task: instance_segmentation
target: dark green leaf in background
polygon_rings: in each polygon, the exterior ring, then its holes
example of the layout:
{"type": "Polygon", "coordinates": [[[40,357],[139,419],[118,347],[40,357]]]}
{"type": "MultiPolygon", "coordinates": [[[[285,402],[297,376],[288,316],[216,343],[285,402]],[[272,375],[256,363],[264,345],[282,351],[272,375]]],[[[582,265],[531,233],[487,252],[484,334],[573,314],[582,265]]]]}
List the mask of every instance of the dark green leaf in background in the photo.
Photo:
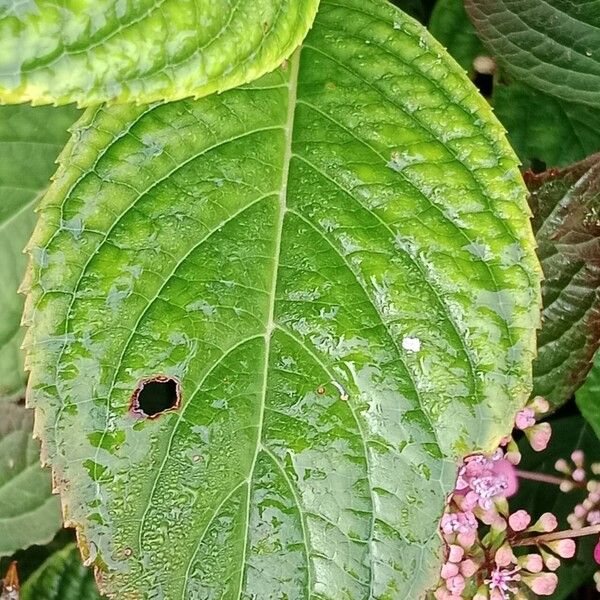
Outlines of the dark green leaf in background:
{"type": "Polygon", "coordinates": [[[600,354],[597,352],[592,368],[587,377],[583,386],[577,391],[576,398],[577,404],[582,414],[586,420],[600,439],[600,354]]]}
{"type": "Polygon", "coordinates": [[[534,394],[544,395],[555,409],[564,404],[584,381],[600,341],[600,155],[594,155],[584,161],[562,170],[555,169],[537,175],[526,173],[526,182],[530,191],[530,205],[534,216],[533,225],[545,279],[543,283],[543,325],[538,337],[538,356],[534,363],[534,394]]]}
{"type": "Polygon", "coordinates": [[[481,38],[504,70],[518,81],[523,82],[540,91],[567,102],[582,103],[600,109],[600,11],[597,0],[476,0],[464,0],[467,10],[481,38]]]}
{"type": "Polygon", "coordinates": [[[196,101],[90,109],[79,123],[53,187],[45,199],[31,251],[33,258],[28,309],[32,404],[36,406],[44,457],[52,462],[70,521],[79,527],[84,554],[103,572],[104,587],[113,597],[224,598],[418,598],[438,579],[442,546],[437,529],[447,494],[455,483],[457,458],[477,449],[491,450],[511,428],[514,414],[531,392],[531,365],[539,316],[539,273],[523,187],[515,158],[488,106],[457,65],[420,25],[382,0],[325,0],[303,48],[287,64],[254,84],[196,101]],[[149,420],[130,410],[131,395],[141,380],[160,374],[181,380],[182,408],[149,420]]]}
{"type": "Polygon", "coordinates": [[[23,252],[35,224],[34,206],[39,193],[49,185],[50,177],[56,168],[55,161],[68,136],[67,130],[80,112],[71,107],[58,109],[42,107],[36,108],[26,106],[8,107],[0,107],[0,401],[22,394],[25,380],[21,351],[22,331],[20,327],[23,299],[17,292],[24,275],[27,259],[23,252]]]}
{"type": "Polygon", "coordinates": [[[34,544],[42,544],[51,540],[62,524],[59,500],[57,496],[51,494],[51,475],[49,469],[43,469],[39,463],[39,442],[32,438],[33,412],[11,402],[6,402],[1,406],[0,429],[0,556],[7,556],[18,550],[34,544]]]}
{"type": "Polygon", "coordinates": [[[25,583],[22,587],[20,600],[101,600],[92,571],[83,565],[79,551],[76,546],[72,544],[50,556],[41,566],[25,583]]]}
{"type": "Polygon", "coordinates": [[[428,26],[431,34],[446,47],[455,60],[471,75],[473,74],[473,64],[475,57],[487,53],[477,35],[466,13],[463,0],[438,0],[433,11],[428,26]]]}
{"type": "Polygon", "coordinates": [[[516,83],[495,85],[492,102],[496,115],[507,129],[509,140],[526,169],[541,163],[543,169],[547,167],[564,167],[579,161],[600,150],[600,110],[594,107],[562,100],[537,91],[524,84],[516,83]]]}

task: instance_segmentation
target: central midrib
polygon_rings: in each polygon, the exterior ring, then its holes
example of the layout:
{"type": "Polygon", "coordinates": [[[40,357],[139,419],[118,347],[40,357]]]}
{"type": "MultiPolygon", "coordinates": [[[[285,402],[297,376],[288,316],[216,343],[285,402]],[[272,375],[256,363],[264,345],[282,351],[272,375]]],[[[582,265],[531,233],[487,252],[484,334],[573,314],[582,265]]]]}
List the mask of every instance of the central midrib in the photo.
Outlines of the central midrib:
{"type": "Polygon", "coordinates": [[[248,487],[247,495],[245,539],[241,559],[240,578],[238,592],[238,600],[242,595],[244,581],[246,556],[249,532],[249,522],[251,506],[251,497],[252,481],[257,460],[261,447],[267,391],[267,387],[271,344],[271,340],[275,326],[274,319],[276,294],[284,219],[287,208],[287,194],[290,162],[292,157],[292,145],[295,115],[301,47],[294,52],[288,61],[288,67],[290,71],[288,83],[288,109],[285,130],[285,151],[283,156],[281,186],[279,196],[279,208],[275,242],[271,289],[264,336],[265,344],[261,401],[257,431],[255,452],[249,472],[247,483],[248,487]]]}

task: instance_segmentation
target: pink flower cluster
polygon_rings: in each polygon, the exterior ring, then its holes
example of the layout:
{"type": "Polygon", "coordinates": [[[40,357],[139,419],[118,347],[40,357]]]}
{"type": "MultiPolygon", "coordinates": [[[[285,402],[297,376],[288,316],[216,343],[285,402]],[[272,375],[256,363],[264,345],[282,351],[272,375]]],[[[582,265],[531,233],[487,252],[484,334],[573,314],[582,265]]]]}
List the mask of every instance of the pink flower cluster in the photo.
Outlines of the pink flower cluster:
{"type": "MultiPolygon", "coordinates": [[[[503,439],[499,448],[492,455],[477,454],[466,457],[458,472],[456,485],[441,521],[441,533],[446,545],[446,559],[441,571],[441,579],[433,594],[436,600],[526,600],[531,592],[541,596],[549,596],[555,591],[558,581],[555,571],[560,564],[560,559],[573,557],[576,549],[574,540],[562,532],[554,532],[558,525],[556,518],[550,513],[544,513],[533,525],[531,515],[522,510],[510,513],[507,499],[516,493],[518,485],[518,473],[514,466],[521,460],[516,441],[510,436],[503,439]],[[517,556],[513,550],[518,547],[527,548],[531,552],[517,556]]],[[[545,449],[552,431],[548,423],[536,423],[536,417],[548,411],[548,402],[539,397],[515,416],[515,427],[523,432],[536,452],[545,449]]]]}

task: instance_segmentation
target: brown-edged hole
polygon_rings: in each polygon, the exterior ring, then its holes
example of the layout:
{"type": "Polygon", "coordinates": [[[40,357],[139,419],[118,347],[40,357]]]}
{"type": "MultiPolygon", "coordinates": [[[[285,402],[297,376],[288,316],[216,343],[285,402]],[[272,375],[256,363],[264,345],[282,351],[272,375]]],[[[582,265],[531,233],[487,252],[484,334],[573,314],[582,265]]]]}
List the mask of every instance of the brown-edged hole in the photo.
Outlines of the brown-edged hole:
{"type": "Polygon", "coordinates": [[[144,417],[155,418],[165,412],[179,408],[180,402],[180,386],[178,381],[172,378],[164,376],[158,376],[141,381],[134,392],[131,401],[131,411],[144,417]]]}

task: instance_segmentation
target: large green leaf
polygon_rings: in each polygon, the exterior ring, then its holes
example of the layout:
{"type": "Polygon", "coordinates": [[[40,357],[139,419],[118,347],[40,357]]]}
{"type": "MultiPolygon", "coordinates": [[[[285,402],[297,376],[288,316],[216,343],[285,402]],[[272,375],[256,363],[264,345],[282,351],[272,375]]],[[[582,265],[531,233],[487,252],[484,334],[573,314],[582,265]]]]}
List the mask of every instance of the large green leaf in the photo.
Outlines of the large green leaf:
{"type": "Polygon", "coordinates": [[[467,10],[478,32],[502,66],[517,79],[541,91],[563,100],[586,104],[600,108],[600,13],[597,0],[582,0],[575,2],[571,0],[464,0],[467,10]]]}
{"type": "Polygon", "coordinates": [[[86,107],[103,101],[140,102],[203,96],[248,82],[275,68],[298,46],[312,23],[319,0],[137,0],[133,2],[109,0],[34,0],[36,1],[0,3],[0,101],[7,103],[32,101],[36,104],[77,102],[86,107]]]}
{"type": "Polygon", "coordinates": [[[538,357],[534,363],[534,393],[545,396],[554,408],[566,402],[583,382],[591,366],[592,359],[600,343],[600,220],[600,155],[593,155],[584,161],[562,170],[554,169],[538,175],[527,173],[526,180],[531,193],[530,203],[534,216],[533,224],[545,278],[543,286],[543,326],[538,337],[538,357]]]}
{"type": "Polygon", "coordinates": [[[582,414],[600,439],[600,353],[597,353],[592,367],[585,381],[584,385],[577,391],[576,398],[577,404],[582,414]]]}
{"type": "Polygon", "coordinates": [[[100,600],[101,597],[98,592],[91,570],[83,565],[79,552],[76,546],[72,544],[50,556],[30,578],[26,581],[21,590],[20,600],[100,600]]]}
{"type": "Polygon", "coordinates": [[[25,272],[26,260],[23,249],[32,232],[35,219],[33,210],[38,194],[49,185],[50,176],[55,169],[55,159],[68,137],[67,128],[74,122],[78,111],[72,108],[56,109],[21,107],[0,107],[0,316],[0,400],[17,395],[23,391],[24,375],[20,347],[22,340],[20,325],[23,301],[16,292],[25,272]]]}
{"type": "Polygon", "coordinates": [[[43,469],[39,464],[39,443],[32,438],[33,413],[18,405],[6,402],[2,407],[2,416],[0,420],[0,556],[9,555],[22,548],[50,541],[62,524],[58,497],[51,494],[51,478],[49,469],[43,469]]]}
{"type": "Polygon", "coordinates": [[[88,110],[63,156],[63,164],[44,202],[31,248],[33,262],[27,307],[31,405],[36,405],[44,458],[52,463],[70,521],[79,528],[83,549],[100,571],[106,591],[118,598],[157,594],[170,598],[418,598],[438,578],[441,544],[437,528],[447,494],[454,484],[457,458],[476,449],[491,449],[508,430],[531,389],[530,371],[539,316],[539,274],[522,181],[500,126],[463,72],[421,26],[382,0],[325,0],[300,54],[255,84],[197,101],[88,110]],[[160,374],[181,383],[181,407],[149,420],[129,406],[137,384],[160,374]]]}
{"type": "Polygon", "coordinates": [[[499,85],[494,88],[493,103],[497,117],[507,129],[509,141],[519,156],[523,164],[527,169],[538,160],[548,167],[566,166],[584,159],[591,154],[600,150],[600,112],[597,108],[561,100],[539,92],[524,84],[512,83],[508,85],[499,85]]]}

